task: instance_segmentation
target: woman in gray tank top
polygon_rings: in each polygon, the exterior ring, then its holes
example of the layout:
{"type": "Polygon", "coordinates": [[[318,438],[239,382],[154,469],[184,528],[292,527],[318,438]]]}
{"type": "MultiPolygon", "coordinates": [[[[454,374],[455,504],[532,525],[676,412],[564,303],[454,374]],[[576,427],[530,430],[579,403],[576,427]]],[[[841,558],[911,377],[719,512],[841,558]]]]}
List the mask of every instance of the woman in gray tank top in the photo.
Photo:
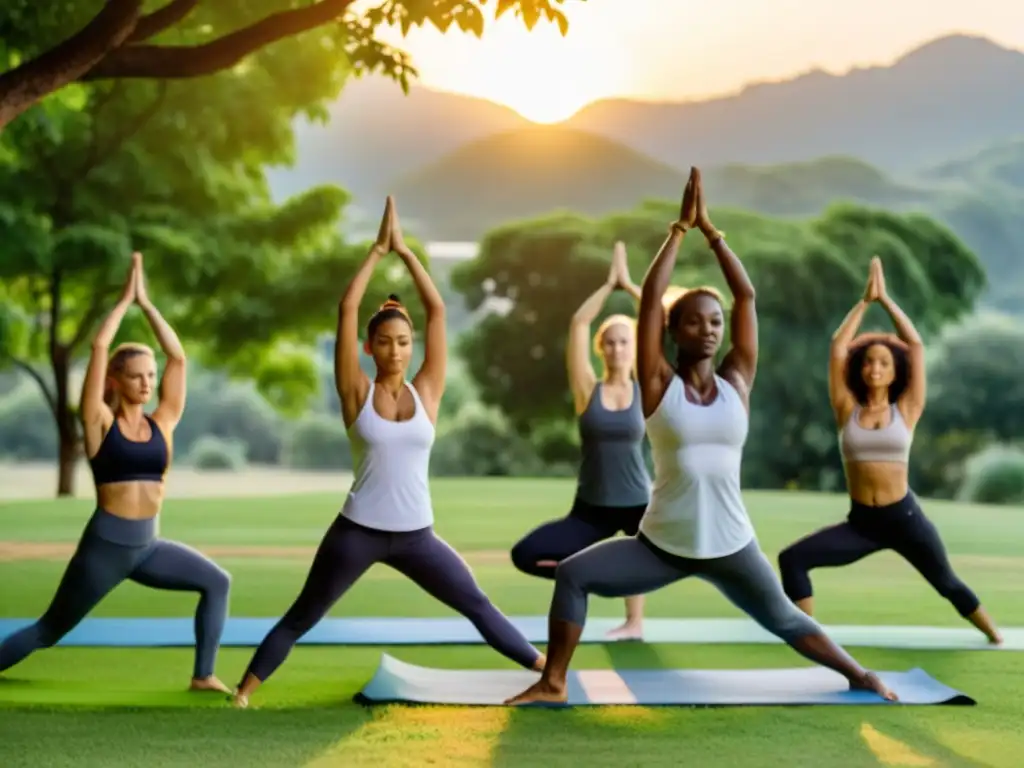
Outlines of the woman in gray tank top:
{"type": "Polygon", "coordinates": [[[881,260],[873,258],[865,293],[833,336],[830,359],[830,398],[840,436],[840,445],[851,503],[846,522],[824,528],[798,541],[779,554],[779,565],[787,595],[810,616],[813,609],[813,592],[809,572],[815,568],[846,566],[884,549],[895,551],[911,564],[959,614],[978,628],[992,644],[1001,644],[1002,637],[973,591],[954,573],[936,527],[924,514],[909,486],[908,463],[914,429],[924,411],[926,396],[926,371],[923,341],[908,317],[887,294],[881,260]],[[882,305],[897,328],[898,339],[886,334],[856,334],[868,306],[874,301],[882,305]]]}
{"type": "Polygon", "coordinates": [[[743,266],[711,222],[703,198],[699,170],[693,168],[684,193],[679,216],[643,281],[637,333],[637,374],[655,468],[652,498],[637,535],[597,543],[558,565],[549,618],[548,658],[540,680],[507,703],[564,702],[567,697],[567,671],[585,624],[589,594],[618,597],[649,592],[690,577],[698,577],[715,585],[731,602],[802,655],[843,675],[851,687],[873,691],[889,701],[895,698],[878,676],[865,670],[827,636],[820,626],[788,600],[774,571],[761,550],[744,505],[740,485],[740,466],[749,424],[749,399],[756,373],[759,352],[754,288],[743,266]],[[716,258],[733,298],[730,325],[731,348],[718,365],[714,364],[724,337],[725,309],[719,293],[714,288],[695,288],[683,293],[666,313],[662,305],[684,234],[693,227],[699,228],[716,258]],[[666,326],[679,351],[674,365],[665,358],[663,345],[666,326]]]}
{"type": "Polygon", "coordinates": [[[236,706],[245,707],[252,692],[282,664],[298,640],[313,627],[366,571],[379,562],[394,569],[449,607],[464,615],[493,648],[526,669],[541,669],[545,659],[483,593],[466,562],[433,529],[434,518],[428,483],[429,461],[439,406],[444,392],[447,363],[446,314],[444,302],[425,268],[404,242],[392,200],[389,196],[376,243],[349,285],[340,305],[335,353],[336,385],[355,461],[354,481],[341,511],[325,533],[299,595],[256,650],[234,697],[236,706]],[[408,313],[394,295],[369,318],[365,343],[360,343],[358,321],[361,302],[375,268],[390,251],[396,252],[410,271],[426,310],[424,362],[410,383],[405,377],[412,354],[412,324],[408,313]],[[372,356],[377,373],[372,380],[361,370],[360,350],[372,356]]]}
{"type": "MultiPolygon", "coordinates": [[[[641,450],[645,434],[639,387],[635,378],[635,320],[625,315],[615,314],[604,320],[591,340],[591,326],[611,293],[620,287],[638,300],[641,292],[629,276],[624,243],[616,244],[607,282],[582,303],[572,318],[567,345],[568,376],[578,419],[582,458],[574,501],[567,516],[538,526],[511,548],[511,559],[516,568],[529,575],[553,579],[558,563],[595,543],[612,537],[620,532],[635,537],[650,496],[650,480],[641,450]],[[591,345],[604,364],[603,378],[599,381],[591,363],[591,345]]],[[[637,640],[642,639],[643,595],[626,597],[626,622],[606,635],[610,640],[637,640]]]]}

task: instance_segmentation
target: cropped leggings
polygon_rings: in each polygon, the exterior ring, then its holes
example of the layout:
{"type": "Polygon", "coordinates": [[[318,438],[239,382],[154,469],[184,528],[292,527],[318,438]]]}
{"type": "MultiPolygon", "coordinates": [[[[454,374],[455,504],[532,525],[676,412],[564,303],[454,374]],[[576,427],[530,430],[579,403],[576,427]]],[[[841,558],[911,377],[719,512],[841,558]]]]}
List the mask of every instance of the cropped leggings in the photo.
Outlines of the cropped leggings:
{"type": "Polygon", "coordinates": [[[255,653],[246,672],[263,682],[283,663],[298,640],[315,626],[350,587],[375,563],[384,563],[406,576],[435,598],[468,618],[488,643],[500,653],[530,670],[541,655],[494,605],[479,587],[469,567],[455,550],[429,528],[408,532],[390,532],[367,528],[339,515],[328,529],[319,546],[304,585],[296,600],[268,634],[255,653]]]}
{"type": "Polygon", "coordinates": [[[622,597],[650,592],[691,576],[700,578],[712,584],[729,600],[767,630],[789,643],[809,635],[821,635],[822,631],[818,623],[798,609],[786,596],[773,569],[755,539],[736,553],[714,559],[694,559],[675,556],[660,549],[641,533],[636,538],[619,538],[598,543],[563,561],[557,568],[550,618],[583,626],[586,618],[589,593],[605,597],[622,597]]]}
{"type": "Polygon", "coordinates": [[[873,507],[853,502],[846,522],[822,529],[796,542],[779,554],[779,563],[783,584],[788,596],[795,601],[811,597],[813,593],[809,573],[813,568],[847,566],[875,552],[887,549],[895,551],[917,569],[937,592],[951,603],[963,618],[977,611],[980,604],[976,594],[954,573],[936,527],[924,514],[913,495],[909,494],[901,500],[888,506],[873,507]]]}
{"type": "Polygon", "coordinates": [[[38,621],[16,632],[0,643],[0,671],[10,668],[37,650],[53,646],[85,618],[98,603],[125,579],[156,589],[197,592],[200,596],[195,617],[196,650],[193,674],[196,679],[213,675],[215,661],[227,614],[230,585],[230,575],[199,552],[181,543],[155,538],[156,520],[131,520],[118,517],[102,509],[97,509],[88,523],[76,550],[68,564],[50,605],[38,621]]]}

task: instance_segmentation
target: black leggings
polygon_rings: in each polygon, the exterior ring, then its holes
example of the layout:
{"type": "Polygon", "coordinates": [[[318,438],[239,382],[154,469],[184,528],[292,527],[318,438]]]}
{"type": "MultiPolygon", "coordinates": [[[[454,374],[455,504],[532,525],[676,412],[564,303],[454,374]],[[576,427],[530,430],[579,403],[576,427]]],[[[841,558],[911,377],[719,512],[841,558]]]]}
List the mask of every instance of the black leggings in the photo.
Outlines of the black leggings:
{"type": "Polygon", "coordinates": [[[634,536],[638,533],[640,522],[646,510],[646,505],[631,507],[598,507],[576,499],[567,517],[540,525],[529,533],[512,547],[510,555],[515,567],[526,574],[551,579],[555,578],[555,566],[539,566],[539,561],[553,561],[557,563],[598,542],[611,538],[621,531],[628,536],[634,536]]]}
{"type": "Polygon", "coordinates": [[[408,532],[389,532],[366,528],[339,514],[320,543],[305,583],[298,597],[256,650],[247,672],[264,682],[284,661],[298,640],[318,623],[349,588],[375,563],[384,563],[408,577],[431,595],[468,618],[491,647],[529,670],[534,666],[541,655],[494,605],[478,586],[469,567],[456,551],[429,528],[408,532]]]}
{"type": "Polygon", "coordinates": [[[936,527],[923,513],[913,495],[909,493],[901,501],[882,507],[870,507],[854,501],[846,522],[822,529],[796,542],[780,553],[778,560],[784,589],[791,600],[796,601],[811,597],[813,593],[808,573],[815,568],[848,565],[878,551],[891,548],[918,570],[935,590],[950,602],[963,618],[975,612],[980,604],[976,595],[953,571],[936,527]]]}

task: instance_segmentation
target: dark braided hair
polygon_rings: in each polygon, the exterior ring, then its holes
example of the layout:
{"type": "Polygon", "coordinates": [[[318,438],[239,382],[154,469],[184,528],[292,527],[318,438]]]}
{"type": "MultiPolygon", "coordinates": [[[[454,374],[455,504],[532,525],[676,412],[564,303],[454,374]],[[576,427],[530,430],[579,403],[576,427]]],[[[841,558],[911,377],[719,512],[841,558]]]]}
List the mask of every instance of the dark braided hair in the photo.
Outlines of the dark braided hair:
{"type": "Polygon", "coordinates": [[[367,328],[368,338],[373,338],[380,325],[386,321],[399,318],[404,320],[412,329],[412,323],[410,315],[396,294],[389,294],[388,298],[380,307],[369,320],[367,328]]]}

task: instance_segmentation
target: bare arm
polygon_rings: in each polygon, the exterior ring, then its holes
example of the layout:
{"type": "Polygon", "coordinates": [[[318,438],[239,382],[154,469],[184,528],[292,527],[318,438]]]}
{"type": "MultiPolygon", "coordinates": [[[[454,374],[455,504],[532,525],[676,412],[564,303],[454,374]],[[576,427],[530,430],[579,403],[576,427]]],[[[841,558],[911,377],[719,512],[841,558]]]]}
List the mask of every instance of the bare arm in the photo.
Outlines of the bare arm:
{"type": "Polygon", "coordinates": [[[591,362],[590,347],[591,325],[615,287],[609,280],[586,299],[577,310],[571,320],[567,346],[567,369],[570,386],[573,396],[576,413],[580,414],[585,410],[596,385],[597,378],[591,362]]]}
{"type": "Polygon", "coordinates": [[[165,431],[172,431],[180,421],[185,408],[186,396],[186,357],[184,349],[176,333],[162,316],[150,300],[146,291],[140,255],[138,268],[136,272],[136,301],[146,317],[166,358],[165,367],[159,387],[159,404],[152,416],[165,431]]]}
{"type": "Polygon", "coordinates": [[[676,263],[677,254],[686,230],[684,226],[674,224],[669,234],[647,272],[642,285],[637,327],[637,375],[641,392],[644,417],[648,417],[657,409],[675,372],[663,355],[663,336],[665,328],[665,312],[662,302],[662,298],[669,285],[676,263]]]}
{"type": "Polygon", "coordinates": [[[712,235],[710,245],[717,258],[733,298],[733,304],[730,322],[731,347],[720,367],[720,374],[735,385],[740,385],[749,393],[753,386],[757,368],[759,351],[758,334],[758,323],[755,300],[755,289],[740,260],[731,250],[722,237],[712,235]]]}
{"type": "Polygon", "coordinates": [[[863,320],[864,315],[870,303],[869,299],[861,299],[850,311],[833,336],[830,348],[829,371],[829,391],[831,404],[837,424],[845,424],[853,410],[855,403],[854,396],[847,386],[845,377],[850,346],[863,320]]]}
{"type": "Polygon", "coordinates": [[[908,358],[907,387],[898,404],[904,419],[911,428],[915,426],[923,413],[925,407],[927,394],[927,378],[923,340],[909,318],[885,292],[883,283],[879,302],[891,318],[900,338],[906,345],[908,358]]]}
{"type": "Polygon", "coordinates": [[[341,402],[344,421],[347,427],[354,422],[369,390],[369,380],[360,367],[359,308],[375,268],[386,252],[376,243],[371,248],[367,257],[348,286],[340,302],[335,347],[334,361],[336,390],[341,402]]]}
{"type": "Polygon", "coordinates": [[[105,434],[112,424],[114,416],[104,399],[104,394],[107,375],[109,348],[127,311],[136,298],[136,272],[138,268],[137,259],[133,259],[133,264],[121,298],[99,328],[92,344],[92,349],[83,382],[79,405],[80,418],[83,426],[86,455],[93,456],[99,448],[105,434]]]}

